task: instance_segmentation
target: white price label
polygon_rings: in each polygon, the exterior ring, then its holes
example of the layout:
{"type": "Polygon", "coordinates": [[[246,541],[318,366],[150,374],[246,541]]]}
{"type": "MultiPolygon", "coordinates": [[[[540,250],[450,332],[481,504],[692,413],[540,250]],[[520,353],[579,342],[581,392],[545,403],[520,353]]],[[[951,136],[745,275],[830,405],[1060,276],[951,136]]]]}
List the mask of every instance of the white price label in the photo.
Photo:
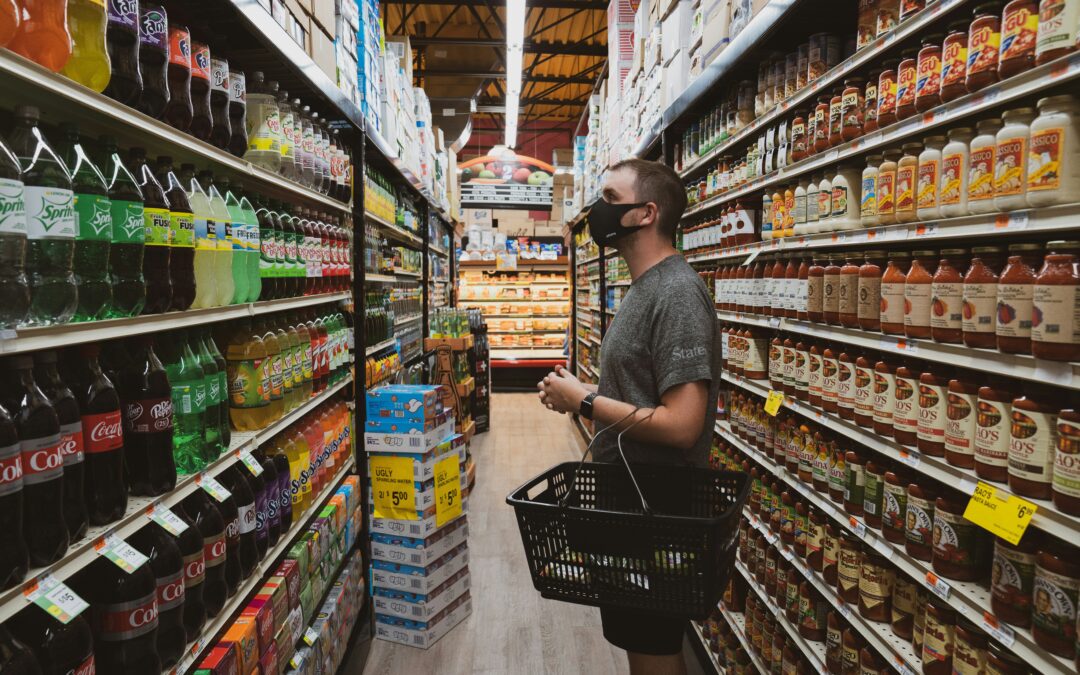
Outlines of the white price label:
{"type": "Polygon", "coordinates": [[[263,473],[264,469],[260,463],[247,449],[236,452],[236,455],[252,474],[254,476],[258,477],[263,473]]]}
{"type": "Polygon", "coordinates": [[[301,671],[303,667],[305,660],[305,652],[300,651],[296,653],[290,660],[290,664],[293,669],[297,671],[301,671]]]}
{"type": "Polygon", "coordinates": [[[848,521],[851,531],[861,538],[866,535],[866,529],[864,524],[854,516],[850,516],[848,521]]]}
{"type": "Polygon", "coordinates": [[[206,473],[202,473],[196,479],[196,483],[204,490],[219,502],[223,502],[231,496],[231,492],[213,477],[206,473]]]}
{"type": "Polygon", "coordinates": [[[770,327],[775,328],[779,328],[781,323],[781,318],[777,317],[770,318],[768,323],[770,327]]]}
{"type": "Polygon", "coordinates": [[[149,519],[157,524],[174,536],[178,536],[184,532],[190,526],[184,520],[177,515],[168,507],[161,503],[156,503],[148,508],[146,515],[149,519]]]}
{"type": "Polygon", "coordinates": [[[51,574],[46,573],[33,582],[23,592],[27,601],[36,605],[65,625],[90,606],[65,584],[57,579],[51,574]]]}
{"type": "Polygon", "coordinates": [[[916,469],[921,464],[921,456],[919,452],[912,450],[899,450],[899,458],[901,462],[916,469]]]}
{"type": "Polygon", "coordinates": [[[850,619],[852,615],[851,611],[848,607],[846,603],[841,600],[838,605],[838,609],[843,617],[846,619],[850,619]]]}
{"type": "Polygon", "coordinates": [[[781,549],[781,554],[786,560],[790,561],[793,559],[794,555],[791,550],[787,548],[781,549]]]}
{"type": "Polygon", "coordinates": [[[751,264],[761,252],[762,248],[760,247],[756,247],[742,264],[742,266],[747,266],[751,264]]]}
{"type": "Polygon", "coordinates": [[[132,547],[123,540],[114,534],[109,534],[93,545],[98,554],[108,559],[126,572],[130,574],[150,560],[147,556],[132,547]]]}
{"type": "Polygon", "coordinates": [[[319,633],[312,628],[308,627],[304,633],[303,640],[308,646],[313,646],[319,637],[319,633]]]}
{"type": "Polygon", "coordinates": [[[1015,640],[1015,634],[1013,630],[1010,626],[999,621],[996,616],[984,610],[981,622],[983,629],[1006,647],[1011,647],[1015,640]]]}
{"type": "Polygon", "coordinates": [[[934,572],[927,572],[925,579],[927,586],[939,597],[944,600],[948,600],[949,595],[952,587],[946,582],[938,577],[934,572]]]}

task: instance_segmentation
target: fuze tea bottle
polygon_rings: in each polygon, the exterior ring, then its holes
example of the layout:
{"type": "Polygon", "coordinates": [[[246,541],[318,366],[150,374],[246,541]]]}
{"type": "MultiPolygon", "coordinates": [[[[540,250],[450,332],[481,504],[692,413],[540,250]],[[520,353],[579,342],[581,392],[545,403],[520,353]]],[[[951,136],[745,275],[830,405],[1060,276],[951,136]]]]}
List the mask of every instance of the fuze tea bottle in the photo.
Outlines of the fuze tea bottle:
{"type": "Polygon", "coordinates": [[[118,318],[136,316],[142,311],[146,296],[146,284],[143,273],[143,264],[145,240],[143,194],[135,178],[125,165],[119,154],[115,137],[103,136],[100,140],[104,158],[101,164],[105,174],[109,191],[112,226],[112,239],[108,263],[108,275],[111,288],[111,299],[105,314],[107,318],[118,318]]]}
{"type": "Polygon", "coordinates": [[[173,291],[171,310],[182,311],[188,309],[191,305],[196,294],[196,282],[193,263],[194,257],[194,218],[185,190],[173,170],[172,158],[167,156],[158,156],[157,175],[170,205],[170,232],[169,236],[170,256],[170,274],[173,291]]]}
{"type": "Polygon", "coordinates": [[[74,205],[71,177],[62,159],[52,150],[38,124],[41,115],[35,106],[17,105],[15,111],[15,125],[9,140],[11,149],[20,162],[23,170],[24,196],[28,241],[27,270],[32,302],[25,322],[29,325],[49,325],[69,322],[77,306],[77,288],[72,268],[76,231],[74,205]]]}
{"type": "Polygon", "coordinates": [[[247,236],[245,217],[241,209],[239,200],[230,188],[228,178],[219,178],[216,182],[224,194],[224,201],[229,214],[230,229],[229,236],[232,251],[231,272],[233,283],[233,295],[231,299],[231,304],[238,304],[246,302],[249,294],[248,279],[246,271],[246,251],[245,240],[247,236]]]}
{"type": "Polygon", "coordinates": [[[211,308],[216,295],[215,284],[215,265],[218,254],[217,249],[217,224],[207,195],[200,183],[194,176],[194,167],[190,164],[182,164],[181,182],[188,187],[187,198],[192,210],[194,219],[195,247],[193,261],[196,294],[191,307],[196,308],[211,308]]]}
{"type": "Polygon", "coordinates": [[[12,328],[24,321],[30,304],[30,293],[25,268],[27,241],[27,228],[24,204],[24,186],[22,180],[22,172],[19,161],[4,144],[0,141],[0,328],[12,328]]]}
{"type": "Polygon", "coordinates": [[[233,327],[225,355],[227,368],[229,391],[230,417],[233,429],[237,431],[255,431],[263,428],[269,424],[270,386],[264,365],[267,356],[265,346],[260,336],[255,333],[250,320],[243,320],[233,327]]]}
{"type": "Polygon", "coordinates": [[[61,152],[72,174],[76,220],[76,239],[73,261],[73,269],[78,289],[78,302],[73,320],[78,321],[88,321],[103,318],[111,299],[111,289],[108,277],[108,272],[111,244],[113,238],[111,204],[105,179],[80,142],[78,127],[72,123],[66,123],[61,126],[66,140],[61,152]]]}
{"type": "Polygon", "coordinates": [[[134,147],[129,152],[132,169],[144,198],[143,216],[145,241],[144,256],[144,275],[146,283],[146,301],[142,312],[148,314],[167,312],[171,305],[173,292],[170,271],[170,249],[169,245],[170,227],[169,203],[160,184],[146,161],[146,152],[144,148],[134,147]]]}
{"type": "Polygon", "coordinates": [[[211,171],[205,170],[199,173],[200,182],[209,199],[210,208],[216,223],[216,232],[217,256],[214,276],[215,282],[214,286],[215,292],[212,306],[223,306],[231,303],[234,293],[232,266],[231,216],[224,200],[216,185],[211,171]]]}

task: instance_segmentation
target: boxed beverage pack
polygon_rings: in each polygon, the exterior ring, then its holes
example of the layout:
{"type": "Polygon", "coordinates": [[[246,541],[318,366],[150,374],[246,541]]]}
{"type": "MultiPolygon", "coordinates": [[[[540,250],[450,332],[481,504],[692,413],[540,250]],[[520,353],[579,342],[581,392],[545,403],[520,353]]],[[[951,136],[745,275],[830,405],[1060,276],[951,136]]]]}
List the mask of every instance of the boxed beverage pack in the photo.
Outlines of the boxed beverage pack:
{"type": "Polygon", "coordinates": [[[462,569],[429,594],[417,594],[382,588],[373,589],[373,603],[376,614],[391,616],[419,621],[428,621],[441,612],[452,602],[469,590],[471,582],[468,569],[462,569]]]}
{"type": "Polygon", "coordinates": [[[232,644],[237,655],[237,662],[240,673],[249,673],[258,666],[260,653],[256,622],[250,617],[241,616],[236,619],[219,642],[219,646],[232,644]]]}
{"type": "Polygon", "coordinates": [[[463,544],[438,560],[426,566],[415,566],[396,564],[377,560],[372,562],[372,586],[401,590],[423,594],[430,593],[457,572],[467,566],[468,554],[466,545],[463,544]]]}
{"type": "MultiPolygon", "coordinates": [[[[434,478],[434,469],[436,464],[450,454],[456,454],[461,462],[465,461],[466,454],[465,439],[461,434],[453,434],[445,438],[430,449],[420,452],[401,452],[369,451],[367,456],[406,456],[414,460],[413,478],[417,481],[427,481],[434,478]]],[[[370,458],[369,460],[369,476],[370,474],[370,458]]]]}
{"type": "Polygon", "coordinates": [[[399,420],[420,421],[434,418],[442,409],[441,398],[439,394],[440,385],[383,385],[368,391],[366,396],[367,418],[395,418],[399,420]]]}
{"type": "Polygon", "coordinates": [[[393,418],[370,418],[365,423],[365,448],[370,449],[411,452],[427,450],[453,432],[453,410],[441,411],[431,418],[423,420],[408,420],[393,418]],[[373,445],[370,439],[390,437],[390,440],[382,440],[380,444],[373,445]],[[448,417],[451,426],[449,431],[445,430],[448,417]],[[422,445],[416,442],[417,439],[424,441],[422,445]]]}
{"type": "Polygon", "coordinates": [[[423,566],[431,563],[467,541],[468,525],[466,518],[460,518],[426,538],[413,538],[401,536],[381,534],[373,534],[371,538],[371,554],[373,559],[416,566],[423,566]]]}
{"type": "Polygon", "coordinates": [[[439,615],[428,622],[422,622],[384,615],[376,615],[376,637],[390,641],[426,649],[443,637],[447,632],[471,613],[471,598],[467,593],[456,600],[439,615]]]}
{"type": "MultiPolygon", "coordinates": [[[[419,520],[404,520],[380,518],[374,518],[373,508],[369,506],[370,524],[371,533],[391,534],[412,537],[427,537],[439,529],[434,508],[429,509],[424,512],[419,520]]],[[[468,501],[463,495],[462,504],[463,516],[467,509],[468,501]]],[[[449,524],[444,522],[443,526],[449,524]]]]}
{"type": "Polygon", "coordinates": [[[194,671],[195,675],[240,675],[238,668],[237,655],[234,644],[219,644],[211,649],[194,671]]]}

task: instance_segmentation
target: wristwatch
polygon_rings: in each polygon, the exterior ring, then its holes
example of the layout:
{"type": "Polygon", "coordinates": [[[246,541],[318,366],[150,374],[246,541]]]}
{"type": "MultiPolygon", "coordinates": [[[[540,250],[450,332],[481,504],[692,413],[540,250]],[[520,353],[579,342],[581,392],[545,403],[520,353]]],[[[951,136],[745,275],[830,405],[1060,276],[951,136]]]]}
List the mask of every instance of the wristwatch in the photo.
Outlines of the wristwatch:
{"type": "Polygon", "coordinates": [[[589,392],[581,402],[579,410],[579,415],[589,420],[593,420],[593,404],[594,400],[599,394],[595,392],[589,392]]]}

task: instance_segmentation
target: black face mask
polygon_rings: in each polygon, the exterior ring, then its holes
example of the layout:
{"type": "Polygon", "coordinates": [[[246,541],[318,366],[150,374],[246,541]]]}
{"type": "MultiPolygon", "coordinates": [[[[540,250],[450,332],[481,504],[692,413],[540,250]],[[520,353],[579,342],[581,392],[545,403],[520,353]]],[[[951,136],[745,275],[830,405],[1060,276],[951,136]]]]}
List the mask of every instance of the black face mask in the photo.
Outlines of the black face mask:
{"type": "Polygon", "coordinates": [[[601,198],[592,207],[586,219],[590,234],[598,246],[609,246],[615,241],[644,227],[640,225],[626,227],[621,224],[622,217],[631,210],[645,206],[648,202],[621,204],[612,204],[601,198]]]}

